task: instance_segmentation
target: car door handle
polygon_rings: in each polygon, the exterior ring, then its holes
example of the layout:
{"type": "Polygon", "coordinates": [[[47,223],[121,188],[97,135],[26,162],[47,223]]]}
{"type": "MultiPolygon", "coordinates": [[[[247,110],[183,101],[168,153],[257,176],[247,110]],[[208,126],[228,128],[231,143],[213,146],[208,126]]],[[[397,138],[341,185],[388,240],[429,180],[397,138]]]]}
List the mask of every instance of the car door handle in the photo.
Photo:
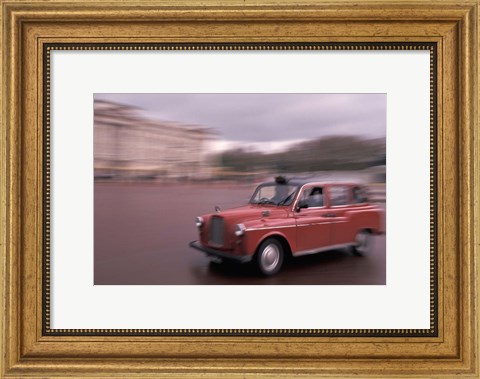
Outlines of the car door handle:
{"type": "Polygon", "coordinates": [[[324,214],[323,217],[336,217],[336,214],[332,213],[326,213],[328,214],[324,214]]]}

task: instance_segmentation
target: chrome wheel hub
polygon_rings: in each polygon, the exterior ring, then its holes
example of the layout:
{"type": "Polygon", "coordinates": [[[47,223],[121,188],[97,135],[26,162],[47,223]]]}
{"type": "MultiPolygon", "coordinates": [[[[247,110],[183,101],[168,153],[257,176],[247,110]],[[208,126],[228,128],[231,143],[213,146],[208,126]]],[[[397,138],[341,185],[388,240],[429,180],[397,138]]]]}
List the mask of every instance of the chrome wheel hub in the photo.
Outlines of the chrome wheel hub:
{"type": "Polygon", "coordinates": [[[277,246],[273,244],[268,244],[265,248],[262,253],[261,258],[261,264],[265,271],[270,271],[274,270],[277,265],[278,265],[280,257],[280,253],[278,248],[277,246]]]}
{"type": "Polygon", "coordinates": [[[356,235],[355,240],[355,246],[356,250],[362,253],[366,253],[369,249],[371,244],[371,236],[369,233],[365,232],[361,232],[356,235]]]}

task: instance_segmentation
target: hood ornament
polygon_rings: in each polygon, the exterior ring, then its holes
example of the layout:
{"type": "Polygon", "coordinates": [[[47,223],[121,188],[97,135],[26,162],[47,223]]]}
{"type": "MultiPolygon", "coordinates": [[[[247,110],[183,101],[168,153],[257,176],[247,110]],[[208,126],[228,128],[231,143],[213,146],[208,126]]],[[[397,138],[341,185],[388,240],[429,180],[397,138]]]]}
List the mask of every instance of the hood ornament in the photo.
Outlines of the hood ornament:
{"type": "Polygon", "coordinates": [[[221,208],[217,205],[216,204],[214,208],[216,213],[219,213],[221,210],[221,208]]]}

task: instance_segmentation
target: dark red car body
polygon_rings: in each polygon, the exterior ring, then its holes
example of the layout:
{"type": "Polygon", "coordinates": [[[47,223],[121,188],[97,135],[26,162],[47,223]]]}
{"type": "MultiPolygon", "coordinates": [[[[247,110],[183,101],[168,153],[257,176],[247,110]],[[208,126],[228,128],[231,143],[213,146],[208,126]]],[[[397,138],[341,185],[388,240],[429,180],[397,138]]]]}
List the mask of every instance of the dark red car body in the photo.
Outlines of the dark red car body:
{"type": "Polygon", "coordinates": [[[368,251],[367,241],[371,246],[371,236],[384,232],[383,209],[368,202],[363,187],[353,183],[330,183],[314,181],[291,181],[281,178],[274,182],[260,185],[248,205],[204,215],[196,219],[199,232],[199,240],[193,242],[189,245],[209,255],[222,259],[243,262],[256,260],[263,274],[269,275],[278,272],[285,255],[297,256],[351,246],[361,254],[368,251]],[[291,199],[284,203],[271,203],[266,197],[255,201],[255,195],[261,188],[278,187],[284,185],[292,189],[291,199]],[[270,256],[281,255],[275,267],[265,270],[261,266],[263,257],[259,257],[270,245],[270,256]],[[315,196],[321,200],[314,201],[315,196]]]}

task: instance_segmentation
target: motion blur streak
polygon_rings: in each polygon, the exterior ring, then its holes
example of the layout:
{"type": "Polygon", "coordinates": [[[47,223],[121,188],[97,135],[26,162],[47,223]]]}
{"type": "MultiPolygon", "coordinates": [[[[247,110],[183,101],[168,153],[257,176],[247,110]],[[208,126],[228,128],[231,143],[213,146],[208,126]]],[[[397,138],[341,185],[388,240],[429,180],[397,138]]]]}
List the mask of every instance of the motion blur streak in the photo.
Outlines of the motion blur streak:
{"type": "Polygon", "coordinates": [[[198,239],[194,217],[212,212],[216,206],[226,209],[247,204],[256,184],[272,179],[277,175],[333,181],[346,181],[369,185],[370,201],[385,203],[386,155],[386,94],[94,94],[94,283],[99,284],[386,284],[385,236],[375,236],[373,252],[364,258],[355,257],[346,249],[296,258],[286,264],[277,276],[259,279],[249,265],[221,267],[210,263],[204,255],[188,246],[189,242],[198,239]]]}

